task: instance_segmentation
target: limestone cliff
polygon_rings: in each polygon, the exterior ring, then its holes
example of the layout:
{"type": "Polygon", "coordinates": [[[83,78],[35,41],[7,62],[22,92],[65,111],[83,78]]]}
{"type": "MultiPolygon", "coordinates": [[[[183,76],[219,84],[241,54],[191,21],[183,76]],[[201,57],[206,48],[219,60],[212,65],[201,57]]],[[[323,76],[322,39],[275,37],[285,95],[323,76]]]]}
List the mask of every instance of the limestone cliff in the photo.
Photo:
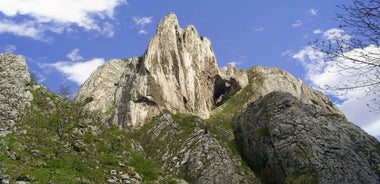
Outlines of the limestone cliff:
{"type": "Polygon", "coordinates": [[[89,110],[99,110],[103,112],[113,112],[111,124],[118,125],[130,129],[141,127],[146,121],[164,112],[196,115],[204,119],[209,118],[214,108],[221,106],[230,97],[238,92],[249,84],[252,92],[257,95],[245,104],[254,101],[259,97],[278,90],[291,93],[305,102],[316,105],[321,108],[326,108],[333,112],[340,112],[324,95],[303,84],[301,80],[282,70],[273,68],[257,67],[247,70],[241,70],[230,66],[225,70],[218,66],[211,44],[210,40],[204,37],[200,37],[194,26],[190,25],[185,30],[180,27],[175,14],[170,13],[159,23],[155,37],[150,42],[148,48],[142,57],[130,59],[124,62],[117,62],[113,60],[98,69],[84,84],[79,91],[76,99],[80,101],[87,99],[93,100],[88,105],[89,110]]]}
{"type": "Polygon", "coordinates": [[[108,116],[111,114],[114,107],[115,92],[117,88],[119,81],[123,73],[126,70],[128,62],[129,63],[136,58],[125,60],[113,59],[101,66],[94,72],[91,74],[90,79],[92,80],[87,80],[80,88],[76,97],[76,101],[86,102],[87,104],[86,108],[91,111],[99,111],[103,113],[108,116]],[[87,95],[81,95],[85,93],[87,95]]]}
{"type": "Polygon", "coordinates": [[[25,108],[29,106],[31,101],[33,97],[29,90],[31,82],[31,78],[24,58],[23,56],[10,54],[0,54],[0,135],[4,136],[10,129],[15,123],[15,121],[19,119],[25,108]]]}

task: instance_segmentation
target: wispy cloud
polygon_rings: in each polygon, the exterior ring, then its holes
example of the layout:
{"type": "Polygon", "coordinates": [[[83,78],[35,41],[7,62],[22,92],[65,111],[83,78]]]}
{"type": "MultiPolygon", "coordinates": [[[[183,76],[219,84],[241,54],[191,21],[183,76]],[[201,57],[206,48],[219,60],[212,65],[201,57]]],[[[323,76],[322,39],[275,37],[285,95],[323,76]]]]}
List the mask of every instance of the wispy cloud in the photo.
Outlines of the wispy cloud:
{"type": "Polygon", "coordinates": [[[149,16],[151,17],[143,17],[135,16],[132,18],[136,25],[140,26],[144,26],[148,24],[152,23],[152,18],[154,17],[149,16]]]}
{"type": "Polygon", "coordinates": [[[348,41],[353,37],[346,33],[345,32],[345,31],[341,29],[335,28],[333,28],[328,30],[323,33],[323,38],[324,38],[331,41],[341,40],[344,41],[348,41]]]}
{"type": "Polygon", "coordinates": [[[317,29],[312,32],[315,34],[320,34],[324,32],[320,29],[317,29]]]}
{"type": "Polygon", "coordinates": [[[262,27],[253,27],[250,29],[256,32],[260,32],[266,30],[262,27]]]}
{"type": "Polygon", "coordinates": [[[282,51],[281,56],[292,56],[293,55],[293,51],[291,50],[287,50],[283,52],[282,51]]]}
{"type": "Polygon", "coordinates": [[[0,2],[0,11],[3,15],[4,19],[0,20],[0,33],[11,33],[17,36],[23,36],[30,37],[37,40],[46,40],[44,33],[48,31],[55,33],[60,33],[75,26],[85,29],[87,31],[91,30],[101,32],[107,27],[107,22],[113,21],[114,10],[118,6],[126,3],[126,0],[99,0],[95,1],[91,0],[79,0],[81,1],[68,0],[64,1],[60,0],[37,0],[33,1],[15,0],[5,0],[0,2]]]}
{"type": "Polygon", "coordinates": [[[13,52],[17,50],[17,49],[15,45],[9,44],[10,45],[6,45],[1,49],[6,53],[15,53],[13,52]]]}
{"type": "Polygon", "coordinates": [[[152,23],[152,21],[153,17],[149,16],[150,17],[143,17],[135,16],[132,18],[134,22],[136,27],[139,27],[139,30],[138,35],[146,35],[148,33],[146,29],[145,30],[145,26],[152,23]]]}
{"type": "Polygon", "coordinates": [[[83,59],[82,56],[79,55],[79,49],[73,49],[71,52],[66,55],[67,57],[68,58],[72,61],[79,61],[83,59]]]}
{"type": "Polygon", "coordinates": [[[292,25],[293,28],[296,28],[302,26],[302,24],[301,20],[296,20],[292,25]]]}
{"type": "Polygon", "coordinates": [[[17,36],[28,37],[32,38],[36,40],[46,40],[46,38],[44,38],[43,33],[44,30],[39,29],[32,23],[34,22],[15,22],[10,20],[2,19],[4,20],[0,20],[0,34],[3,33],[9,33],[13,34],[17,36]]]}
{"type": "Polygon", "coordinates": [[[142,29],[140,30],[139,30],[138,34],[141,35],[145,35],[149,33],[145,30],[143,29],[142,29]]]}
{"type": "Polygon", "coordinates": [[[318,10],[313,8],[311,9],[309,9],[309,13],[314,16],[317,16],[318,14],[318,10]]]}

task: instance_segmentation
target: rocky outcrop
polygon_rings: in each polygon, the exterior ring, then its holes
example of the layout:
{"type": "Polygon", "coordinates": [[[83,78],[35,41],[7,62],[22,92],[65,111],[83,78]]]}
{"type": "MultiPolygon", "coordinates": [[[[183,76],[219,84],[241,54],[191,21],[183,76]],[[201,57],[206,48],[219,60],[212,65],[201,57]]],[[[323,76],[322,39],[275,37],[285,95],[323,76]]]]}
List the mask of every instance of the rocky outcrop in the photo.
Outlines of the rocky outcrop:
{"type": "Polygon", "coordinates": [[[148,119],[153,117],[164,111],[175,113],[193,114],[203,118],[209,117],[211,107],[214,105],[214,81],[216,76],[219,76],[220,70],[216,63],[216,59],[211,46],[211,42],[207,39],[199,36],[194,26],[188,26],[185,30],[179,26],[177,18],[174,14],[170,14],[159,23],[156,35],[150,42],[147,51],[136,66],[135,72],[125,74],[121,81],[122,87],[120,95],[116,99],[117,106],[113,122],[126,127],[139,127],[148,119]]]}
{"type": "Polygon", "coordinates": [[[226,72],[217,65],[215,55],[212,49],[210,40],[204,37],[200,37],[194,26],[189,26],[185,29],[180,28],[177,18],[175,14],[171,13],[159,23],[156,35],[150,42],[147,50],[142,57],[130,59],[126,62],[126,66],[122,66],[113,62],[108,62],[105,66],[98,69],[84,84],[79,91],[76,99],[80,101],[92,100],[87,109],[106,111],[112,101],[115,108],[112,120],[112,124],[118,125],[129,128],[138,128],[148,120],[162,112],[169,111],[173,113],[177,113],[197,115],[202,118],[209,118],[212,107],[221,105],[230,96],[237,92],[248,84],[248,79],[246,73],[230,67],[226,72]],[[112,79],[108,77],[101,78],[101,76],[113,76],[112,79]],[[110,68],[117,68],[117,71],[111,71],[110,68]],[[114,97],[114,101],[109,100],[114,97]]]}
{"type": "Polygon", "coordinates": [[[366,133],[358,127],[347,121],[345,117],[340,114],[318,109],[314,105],[306,104],[289,93],[277,92],[273,92],[249,105],[247,109],[240,115],[236,128],[237,142],[240,143],[240,149],[253,170],[261,175],[261,179],[265,182],[274,183],[380,183],[380,146],[378,141],[366,133]]]}
{"type": "Polygon", "coordinates": [[[75,100],[87,103],[86,108],[91,111],[99,111],[103,113],[107,116],[111,115],[115,106],[114,107],[115,92],[118,86],[119,86],[118,82],[126,69],[128,63],[130,63],[138,58],[133,58],[125,60],[113,59],[107,62],[92,73],[90,77],[80,88],[76,96],[75,100]]]}
{"type": "Polygon", "coordinates": [[[214,183],[222,184],[247,183],[260,183],[253,173],[247,168],[242,166],[240,157],[235,152],[235,156],[226,145],[215,138],[210,134],[206,123],[197,117],[182,115],[173,115],[165,114],[149,125],[142,130],[139,135],[139,139],[147,155],[161,165],[162,170],[166,171],[191,183],[213,184],[214,183]]]}
{"type": "MultiPolygon", "coordinates": [[[[256,94],[256,97],[264,96],[274,91],[286,92],[291,94],[295,97],[300,100],[304,103],[313,105],[315,107],[323,110],[328,112],[335,113],[343,114],[341,110],[336,107],[328,98],[327,96],[305,84],[302,80],[294,76],[288,72],[277,68],[273,68],[257,66],[248,70],[247,72],[252,85],[250,86],[252,93],[256,94]]],[[[257,99],[255,98],[253,101],[257,99]]]]}
{"type": "Polygon", "coordinates": [[[6,54],[0,54],[0,135],[4,136],[20,117],[22,113],[26,107],[30,106],[30,102],[33,98],[33,97],[29,90],[31,82],[31,78],[24,58],[20,55],[6,54]]]}

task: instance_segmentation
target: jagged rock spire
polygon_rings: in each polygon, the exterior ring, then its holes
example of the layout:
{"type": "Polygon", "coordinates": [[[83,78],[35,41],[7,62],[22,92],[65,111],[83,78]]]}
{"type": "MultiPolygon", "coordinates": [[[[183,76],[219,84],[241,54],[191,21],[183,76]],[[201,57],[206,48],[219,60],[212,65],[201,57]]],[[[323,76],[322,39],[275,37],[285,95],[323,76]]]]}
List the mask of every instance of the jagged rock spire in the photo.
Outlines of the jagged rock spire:
{"type": "Polygon", "coordinates": [[[211,109],[214,104],[214,85],[215,77],[223,75],[220,68],[216,62],[216,58],[211,46],[211,42],[206,38],[200,37],[194,26],[189,26],[183,30],[179,25],[176,14],[170,13],[158,24],[157,32],[150,42],[147,50],[144,55],[136,65],[135,72],[127,73],[122,77],[122,86],[128,86],[123,89],[119,89],[116,99],[121,99],[115,104],[119,104],[114,117],[114,123],[132,127],[139,126],[148,119],[164,111],[197,115],[203,118],[209,117],[211,109]]]}

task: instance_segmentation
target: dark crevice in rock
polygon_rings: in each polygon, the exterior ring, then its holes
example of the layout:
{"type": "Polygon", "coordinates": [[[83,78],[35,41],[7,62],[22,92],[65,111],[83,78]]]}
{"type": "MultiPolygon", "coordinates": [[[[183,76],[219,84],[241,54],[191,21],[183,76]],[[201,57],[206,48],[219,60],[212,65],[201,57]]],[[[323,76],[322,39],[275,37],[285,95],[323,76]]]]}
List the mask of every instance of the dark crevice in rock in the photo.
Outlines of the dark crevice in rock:
{"type": "Polygon", "coordinates": [[[241,85],[239,85],[238,81],[237,81],[233,78],[229,79],[231,80],[226,80],[222,78],[219,75],[215,77],[214,88],[214,96],[213,94],[214,105],[219,106],[225,103],[229,98],[230,97],[235,94],[240,90],[242,89],[241,85]]]}
{"type": "Polygon", "coordinates": [[[138,103],[144,103],[150,106],[157,106],[157,103],[151,100],[146,97],[142,97],[144,96],[141,97],[137,100],[133,102],[138,103]]]}

